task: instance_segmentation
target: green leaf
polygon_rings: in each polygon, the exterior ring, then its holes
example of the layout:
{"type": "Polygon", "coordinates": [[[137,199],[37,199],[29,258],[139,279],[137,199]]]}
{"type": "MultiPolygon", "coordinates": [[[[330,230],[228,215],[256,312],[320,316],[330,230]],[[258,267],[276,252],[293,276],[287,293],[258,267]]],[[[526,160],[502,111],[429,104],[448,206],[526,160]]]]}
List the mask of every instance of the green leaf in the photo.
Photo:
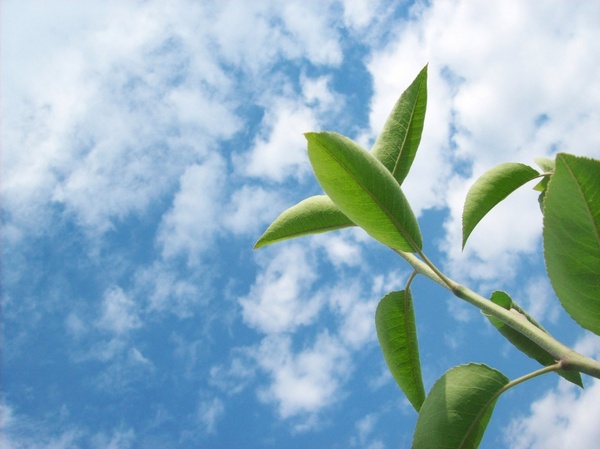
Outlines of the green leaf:
{"type": "Polygon", "coordinates": [[[548,274],[555,292],[564,308],[578,324],[600,336],[600,161],[566,154],[558,154],[556,160],[555,171],[548,185],[544,206],[544,228],[543,232],[544,252],[548,274]]]}
{"type": "Polygon", "coordinates": [[[255,244],[254,249],[284,240],[311,234],[320,233],[344,228],[354,226],[354,223],[343,214],[327,195],[318,195],[310,197],[291,207],[279,215],[275,220],[267,229],[255,244]]]}
{"type": "Polygon", "coordinates": [[[379,343],[388,367],[394,378],[417,412],[425,399],[425,394],[422,377],[417,338],[414,311],[410,289],[407,290],[391,292],[381,299],[377,308],[375,317],[376,329],[379,343]]]}
{"type": "MultiPolygon", "coordinates": [[[[519,350],[528,356],[534,359],[544,366],[549,366],[555,364],[556,360],[550,353],[528,338],[493,316],[485,313],[484,314],[492,324],[505,338],[519,350]]],[[[541,325],[512,300],[509,295],[501,291],[497,291],[491,294],[491,301],[499,305],[507,310],[511,310],[522,315],[532,324],[543,331],[548,333],[541,325]]],[[[578,386],[583,387],[583,383],[579,372],[573,371],[560,370],[556,373],[578,386]]]]}
{"type": "Polygon", "coordinates": [[[546,189],[551,175],[546,175],[545,177],[544,175],[539,183],[535,185],[533,189],[537,191],[544,192],[546,189]]]}
{"type": "Polygon", "coordinates": [[[473,449],[478,447],[492,414],[498,396],[509,381],[502,373],[485,365],[477,364],[469,364],[455,367],[446,372],[433,386],[421,408],[417,422],[413,439],[412,449],[473,449]]]}
{"type": "Polygon", "coordinates": [[[463,212],[463,241],[462,246],[464,247],[469,236],[475,227],[479,222],[490,210],[511,193],[529,181],[539,176],[539,173],[534,169],[526,165],[518,163],[503,163],[493,168],[482,175],[468,191],[463,212]]]}
{"type": "Polygon", "coordinates": [[[411,84],[402,94],[396,103],[374,145],[371,152],[392,174],[399,184],[402,184],[408,173],[415,157],[420,142],[423,129],[426,110],[427,96],[427,64],[417,76],[411,84]]]}
{"type": "Polygon", "coordinates": [[[554,170],[555,164],[555,160],[550,158],[542,157],[536,157],[538,158],[534,158],[535,163],[546,173],[552,173],[554,170]]]}
{"type": "Polygon", "coordinates": [[[371,236],[382,243],[396,250],[414,252],[422,248],[422,238],[417,221],[399,185],[386,168],[372,155],[350,139],[332,132],[305,133],[308,143],[308,155],[318,181],[325,192],[346,216],[353,222],[360,226],[371,236]]]}

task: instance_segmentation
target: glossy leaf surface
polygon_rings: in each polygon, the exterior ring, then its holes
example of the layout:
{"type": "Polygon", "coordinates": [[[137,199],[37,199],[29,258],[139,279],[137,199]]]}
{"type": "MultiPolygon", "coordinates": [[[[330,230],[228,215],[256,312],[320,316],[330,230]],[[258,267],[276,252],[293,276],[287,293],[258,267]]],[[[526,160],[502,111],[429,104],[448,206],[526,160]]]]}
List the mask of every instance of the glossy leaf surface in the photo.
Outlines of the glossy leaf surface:
{"type": "Polygon", "coordinates": [[[509,379],[500,372],[485,365],[477,364],[469,364],[455,367],[446,372],[433,386],[421,408],[417,422],[413,439],[412,449],[473,449],[478,447],[492,414],[499,392],[509,383],[509,379]]]}
{"type": "Polygon", "coordinates": [[[335,133],[324,132],[320,133],[307,133],[309,158],[318,181],[325,192],[346,216],[353,222],[360,226],[375,239],[392,248],[403,251],[412,252],[422,247],[422,239],[416,218],[399,185],[389,172],[378,160],[352,140],[335,133]]]}
{"type": "Polygon", "coordinates": [[[422,135],[426,111],[427,95],[427,66],[425,66],[407,89],[403,93],[396,103],[374,145],[371,152],[392,174],[399,184],[403,182],[407,175],[414,160],[422,135]]]}
{"type": "Polygon", "coordinates": [[[392,292],[381,299],[377,308],[375,317],[376,329],[380,346],[388,367],[394,378],[415,409],[419,411],[425,398],[425,392],[423,384],[415,322],[414,310],[410,290],[392,292]]]}
{"type": "MultiPolygon", "coordinates": [[[[536,343],[498,319],[488,314],[484,314],[499,332],[512,344],[523,353],[537,361],[544,366],[549,366],[557,362],[551,354],[536,343]]],[[[491,301],[499,305],[507,310],[511,310],[522,315],[531,323],[540,329],[547,333],[547,332],[541,325],[522,309],[504,292],[500,291],[496,291],[491,296],[491,301]]],[[[569,381],[583,388],[583,384],[580,373],[573,371],[560,370],[556,372],[569,381]]]]}
{"type": "Polygon", "coordinates": [[[463,239],[462,246],[464,247],[469,236],[475,227],[486,214],[495,206],[518,188],[540,175],[536,170],[524,164],[516,163],[503,163],[493,168],[485,173],[478,179],[468,191],[463,212],[463,239]]]}
{"type": "Polygon", "coordinates": [[[341,229],[354,225],[354,223],[343,214],[327,195],[318,195],[310,197],[291,207],[278,216],[276,219],[267,229],[255,244],[255,249],[280,241],[306,235],[341,229]]]}
{"type": "Polygon", "coordinates": [[[600,161],[566,154],[558,154],[556,160],[556,166],[547,188],[544,206],[544,228],[543,232],[544,252],[548,274],[554,289],[562,305],[576,322],[588,330],[600,335],[600,161]]]}

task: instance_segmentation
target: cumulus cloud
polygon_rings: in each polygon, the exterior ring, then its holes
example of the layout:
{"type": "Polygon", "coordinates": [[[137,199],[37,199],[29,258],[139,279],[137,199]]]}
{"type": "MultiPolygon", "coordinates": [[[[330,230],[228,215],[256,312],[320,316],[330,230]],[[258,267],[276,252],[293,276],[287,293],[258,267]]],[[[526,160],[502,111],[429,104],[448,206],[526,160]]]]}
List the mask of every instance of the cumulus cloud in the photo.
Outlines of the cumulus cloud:
{"type": "Polygon", "coordinates": [[[230,202],[226,207],[227,211],[224,213],[223,220],[224,226],[235,234],[250,234],[256,236],[260,231],[264,231],[263,227],[286,208],[279,193],[264,188],[259,186],[253,186],[245,185],[231,195],[230,202]]]}
{"type": "Polygon", "coordinates": [[[283,3],[270,0],[263,2],[225,3],[219,2],[210,9],[210,27],[214,32],[213,36],[218,46],[219,54],[229,62],[248,70],[252,73],[263,73],[266,68],[271,66],[281,58],[292,60],[304,57],[316,64],[336,65],[341,62],[342,54],[337,30],[330,25],[335,20],[331,6],[320,2],[298,3],[283,3]]]}
{"type": "Polygon", "coordinates": [[[482,281],[512,277],[520,254],[533,252],[540,234],[540,216],[535,199],[519,194],[482,223],[480,233],[472,235],[466,255],[459,255],[460,220],[465,193],[474,180],[486,170],[501,162],[513,161],[531,164],[534,156],[553,155],[557,150],[597,155],[598,136],[590,119],[597,116],[599,93],[588,89],[599,75],[598,67],[590,65],[593,55],[581,56],[583,49],[597,54],[598,29],[591,22],[600,12],[598,4],[585,3],[575,7],[567,2],[555,1],[541,5],[512,1],[484,5],[455,0],[450,2],[416,3],[394,37],[372,54],[368,66],[374,81],[374,94],[370,119],[373,132],[378,132],[397,97],[425,63],[429,62],[429,100],[423,140],[413,170],[403,186],[417,213],[430,207],[447,207],[450,212],[446,225],[447,238],[441,247],[449,253],[450,265],[466,267],[459,275],[482,281]]]}
{"type": "Polygon", "coordinates": [[[374,324],[374,317],[376,308],[380,297],[372,295],[365,294],[359,282],[353,281],[343,280],[333,286],[331,290],[327,295],[330,307],[338,318],[339,322],[338,334],[340,339],[351,349],[356,350],[362,347],[367,343],[375,340],[376,336],[374,324]]]}
{"type": "Polygon", "coordinates": [[[220,227],[218,216],[221,212],[220,205],[225,172],[224,163],[221,157],[214,155],[203,163],[190,166],[181,177],[179,192],[175,196],[171,210],[164,215],[158,237],[165,258],[181,255],[187,256],[190,263],[196,263],[201,252],[212,244],[212,237],[220,227]]]}
{"type": "Polygon", "coordinates": [[[350,230],[343,230],[335,233],[319,234],[311,238],[311,243],[315,248],[322,247],[324,250],[329,260],[334,266],[339,267],[346,266],[350,267],[359,265],[362,260],[362,246],[354,239],[355,234],[350,230]]]}
{"type": "Polygon", "coordinates": [[[326,332],[318,335],[313,345],[297,352],[292,349],[290,336],[276,335],[264,339],[256,353],[256,359],[261,369],[268,373],[272,381],[270,385],[260,390],[259,396],[262,401],[276,403],[281,418],[289,418],[296,415],[307,416],[318,412],[335,401],[340,393],[339,389],[343,380],[349,373],[349,354],[342,344],[326,332]]]}
{"type": "Polygon", "coordinates": [[[309,171],[309,166],[306,154],[306,141],[302,134],[308,131],[318,129],[315,113],[312,109],[298,102],[283,99],[276,102],[265,114],[263,135],[255,140],[249,153],[241,158],[237,165],[243,167],[242,172],[249,176],[262,177],[273,181],[280,182],[291,176],[299,179],[309,171]]]}
{"type": "Polygon", "coordinates": [[[265,333],[292,332],[299,326],[307,325],[314,321],[323,303],[323,299],[312,294],[311,287],[316,278],[315,268],[309,262],[306,250],[298,245],[282,246],[268,263],[264,271],[257,276],[256,282],[252,287],[248,295],[239,300],[242,307],[242,314],[247,324],[265,333]]]}
{"type": "MultiPolygon", "coordinates": [[[[203,59],[202,71],[190,72],[195,64],[186,60],[202,57],[204,52],[193,53],[170,24],[178,19],[177,11],[148,3],[133,12],[133,6],[111,2],[94,2],[94,20],[80,8],[52,8],[53,21],[46,21],[48,12],[43,5],[22,9],[13,22],[41,23],[33,35],[19,29],[22,38],[6,48],[20,54],[14,59],[8,59],[3,71],[13,86],[3,97],[4,106],[12,111],[3,130],[3,179],[11,221],[9,228],[23,227],[30,231],[43,227],[52,206],[60,205],[75,218],[76,222],[89,230],[103,232],[112,229],[116,221],[144,212],[154,200],[168,191],[186,166],[201,157],[216,140],[229,137],[239,129],[240,122],[223,96],[230,93],[214,57],[203,59]],[[56,32],[56,23],[61,23],[69,32],[56,32]],[[127,39],[122,39],[122,29],[127,29],[127,39]],[[26,51],[19,46],[26,41],[26,51]]],[[[198,28],[198,23],[184,21],[176,28],[184,34],[187,27],[198,28]]],[[[14,9],[7,8],[6,14],[16,14],[14,9]]]]}

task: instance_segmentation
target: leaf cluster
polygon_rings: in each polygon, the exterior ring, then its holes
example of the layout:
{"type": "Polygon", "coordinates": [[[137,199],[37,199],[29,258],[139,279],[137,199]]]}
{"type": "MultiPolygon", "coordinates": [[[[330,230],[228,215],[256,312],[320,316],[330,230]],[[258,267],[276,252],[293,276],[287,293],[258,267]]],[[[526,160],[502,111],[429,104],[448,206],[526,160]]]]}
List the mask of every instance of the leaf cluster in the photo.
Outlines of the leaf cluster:
{"type": "MultiPolygon", "coordinates": [[[[333,132],[310,132],[305,134],[308,145],[308,156],[316,177],[325,194],[308,198],[285,211],[271,224],[257,242],[255,248],[292,238],[360,225],[372,238],[393,250],[413,267],[414,271],[403,290],[390,292],[381,299],[375,314],[376,330],[382,353],[392,375],[418,414],[413,440],[413,448],[477,448],[481,440],[497,400],[504,391],[535,376],[553,371],[576,385],[583,386],[580,372],[600,378],[600,363],[576,353],[555,340],[543,327],[504,292],[496,291],[488,300],[447,278],[423,253],[423,239],[418,222],[402,189],[418,150],[423,130],[427,103],[427,66],[425,66],[397,101],[371,151],[367,151],[351,139],[333,132]],[[422,380],[413,301],[410,285],[416,274],[424,275],[446,287],[459,298],[479,308],[499,332],[517,349],[540,363],[544,368],[512,381],[499,371],[486,365],[472,363],[448,369],[426,395],[422,380]]],[[[468,192],[463,211],[463,249],[472,232],[488,212],[517,189],[536,179],[544,225],[543,231],[544,253],[549,278],[560,303],[580,326],[600,335],[600,161],[560,153],[554,159],[540,158],[535,160],[541,171],[524,164],[507,162],[494,167],[479,178],[468,192]]]]}

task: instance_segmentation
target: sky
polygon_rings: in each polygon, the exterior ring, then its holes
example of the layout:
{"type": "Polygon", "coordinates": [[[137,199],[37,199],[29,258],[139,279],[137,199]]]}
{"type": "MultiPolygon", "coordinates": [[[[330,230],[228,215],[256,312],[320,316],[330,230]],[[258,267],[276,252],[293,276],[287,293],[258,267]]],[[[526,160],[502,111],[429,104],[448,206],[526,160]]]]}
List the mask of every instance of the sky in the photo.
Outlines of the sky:
{"type": "MultiPolygon", "coordinates": [[[[537,194],[528,185],[514,194],[482,221],[462,252],[460,220],[465,193],[479,175],[502,161],[533,164],[533,158],[566,152],[600,158],[600,3],[593,1],[386,1],[382,0],[198,1],[4,0],[1,5],[2,346],[0,420],[3,449],[132,448],[409,448],[417,416],[387,371],[374,331],[374,311],[381,296],[404,287],[411,270],[403,261],[356,228],[251,249],[278,213],[321,190],[312,173],[303,132],[326,130],[339,132],[370,148],[396,100],[425,64],[429,64],[427,117],[420,149],[403,189],[419,219],[428,256],[449,276],[486,296],[499,288],[508,292],[562,342],[600,360],[600,338],[578,328],[559,305],[545,274],[537,194]]],[[[585,376],[583,391],[548,373],[501,396],[481,448],[594,449],[600,437],[600,382],[585,376]]],[[[489,364],[513,379],[537,369],[537,364],[510,347],[479,313],[426,279],[416,278],[413,292],[426,391],[451,366],[472,362],[489,364]]]]}

